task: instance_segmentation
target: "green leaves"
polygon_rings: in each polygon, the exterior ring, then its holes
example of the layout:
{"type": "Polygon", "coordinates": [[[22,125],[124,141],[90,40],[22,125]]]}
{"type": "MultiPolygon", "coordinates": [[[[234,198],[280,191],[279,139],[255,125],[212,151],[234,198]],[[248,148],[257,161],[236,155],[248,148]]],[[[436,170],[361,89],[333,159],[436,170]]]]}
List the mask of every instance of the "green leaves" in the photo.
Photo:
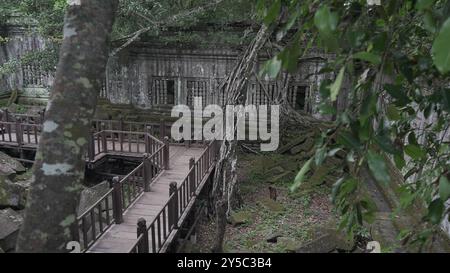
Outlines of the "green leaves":
{"type": "Polygon", "coordinates": [[[442,99],[443,106],[443,109],[447,111],[448,112],[450,112],[450,89],[444,89],[442,92],[443,101],[442,99]]]}
{"type": "Polygon", "coordinates": [[[408,144],[404,149],[405,153],[413,159],[415,160],[419,160],[425,157],[426,156],[426,152],[421,149],[418,145],[414,144],[408,144]]]}
{"type": "Polygon", "coordinates": [[[372,116],[376,113],[377,109],[377,105],[376,107],[378,97],[377,97],[376,93],[371,90],[367,90],[367,91],[364,95],[360,111],[361,117],[360,115],[360,120],[362,123],[366,123],[368,118],[372,116]]]}
{"type": "Polygon", "coordinates": [[[402,107],[409,103],[410,103],[411,100],[409,99],[408,95],[401,85],[397,85],[387,84],[384,87],[384,88],[389,95],[395,99],[395,105],[402,107]]]}
{"type": "Polygon", "coordinates": [[[395,106],[391,104],[387,107],[387,111],[386,113],[388,118],[392,121],[396,121],[401,119],[401,116],[398,110],[395,106]]]}
{"type": "Polygon", "coordinates": [[[325,34],[330,34],[335,31],[337,26],[338,20],[337,14],[333,12],[331,12],[329,7],[325,5],[324,5],[319,8],[315,14],[314,19],[314,23],[316,27],[317,27],[319,31],[325,34]]]}
{"type": "Polygon", "coordinates": [[[260,75],[267,75],[271,78],[276,78],[281,69],[282,65],[282,61],[276,56],[274,57],[265,63],[261,72],[260,75]]]}
{"type": "Polygon", "coordinates": [[[375,139],[375,141],[381,149],[388,153],[393,154],[400,154],[397,150],[393,144],[391,140],[388,136],[382,134],[375,136],[374,141],[375,139]]]}
{"type": "Polygon", "coordinates": [[[418,0],[416,3],[416,4],[415,8],[420,11],[422,11],[429,8],[433,5],[436,0],[418,0]]]}
{"type": "Polygon", "coordinates": [[[349,132],[342,132],[338,135],[337,142],[342,145],[349,149],[359,150],[361,145],[361,144],[358,139],[357,139],[349,132]]]}
{"type": "Polygon", "coordinates": [[[332,201],[334,204],[337,200],[339,196],[344,196],[349,194],[353,192],[357,189],[358,185],[358,181],[357,180],[353,178],[349,178],[345,179],[346,178],[341,178],[333,185],[332,189],[332,193],[331,198],[332,196],[332,201]]]}
{"type": "Polygon", "coordinates": [[[282,29],[277,32],[276,37],[277,41],[279,41],[283,38],[284,38],[287,33],[295,24],[297,20],[300,15],[300,12],[301,11],[297,10],[292,14],[290,15],[288,20],[286,24],[284,25],[282,29]]]}
{"type": "Polygon", "coordinates": [[[312,158],[305,163],[295,178],[294,181],[293,185],[289,189],[293,192],[299,188],[302,183],[305,179],[305,176],[311,168],[312,158]]]}
{"type": "Polygon", "coordinates": [[[380,56],[376,54],[368,52],[360,52],[353,55],[354,60],[355,59],[357,59],[369,62],[373,64],[377,65],[381,64],[382,60],[380,56]]]}
{"type": "Polygon", "coordinates": [[[406,166],[406,162],[405,162],[403,153],[401,154],[399,153],[394,155],[394,161],[396,166],[401,170],[402,170],[402,168],[406,166]]]}
{"type": "Polygon", "coordinates": [[[438,35],[433,44],[432,51],[433,60],[435,65],[440,72],[444,74],[450,71],[450,48],[449,44],[450,38],[450,17],[444,23],[438,35]]]}
{"type": "Polygon", "coordinates": [[[428,209],[428,213],[427,217],[428,219],[431,223],[436,225],[441,223],[442,217],[445,207],[443,201],[439,198],[437,198],[430,203],[428,209]]]}
{"type": "Polygon", "coordinates": [[[264,19],[264,23],[265,25],[269,25],[275,21],[278,17],[280,13],[281,7],[281,0],[276,0],[271,6],[267,12],[267,13],[264,19]]]}
{"type": "Polygon", "coordinates": [[[292,43],[291,46],[287,47],[280,53],[278,58],[281,60],[284,69],[285,69],[289,72],[293,73],[296,71],[300,54],[301,49],[300,48],[300,41],[297,37],[292,43]]]}
{"type": "Polygon", "coordinates": [[[403,185],[399,187],[398,191],[400,204],[400,208],[405,209],[409,207],[413,204],[416,199],[417,195],[416,193],[411,192],[407,185],[403,185]]]}
{"type": "Polygon", "coordinates": [[[316,150],[315,157],[315,162],[316,166],[320,166],[323,162],[327,156],[327,152],[326,147],[321,147],[316,150]]]}
{"type": "Polygon", "coordinates": [[[450,181],[448,181],[447,176],[446,178],[443,174],[440,178],[439,183],[439,193],[441,200],[445,201],[449,199],[450,197],[450,181]]]}
{"type": "Polygon", "coordinates": [[[345,72],[345,66],[341,68],[339,73],[335,81],[330,87],[330,98],[332,102],[336,101],[337,99],[337,97],[341,88],[345,72]]]}
{"type": "Polygon", "coordinates": [[[314,18],[314,24],[319,31],[320,36],[325,43],[329,47],[327,48],[333,49],[337,48],[337,40],[334,34],[335,30],[336,32],[338,22],[338,18],[337,13],[331,12],[330,8],[326,5],[322,5],[316,12],[314,18]]]}
{"type": "Polygon", "coordinates": [[[377,181],[386,185],[390,182],[390,177],[387,166],[385,162],[383,157],[379,154],[378,154],[371,150],[369,150],[367,155],[368,165],[371,172],[377,181]]]}

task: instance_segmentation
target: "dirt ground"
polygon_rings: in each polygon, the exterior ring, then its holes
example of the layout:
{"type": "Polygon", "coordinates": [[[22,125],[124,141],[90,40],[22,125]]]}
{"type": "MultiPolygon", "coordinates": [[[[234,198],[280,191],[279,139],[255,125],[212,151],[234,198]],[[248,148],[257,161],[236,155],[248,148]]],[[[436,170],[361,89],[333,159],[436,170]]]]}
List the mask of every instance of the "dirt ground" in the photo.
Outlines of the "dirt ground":
{"type": "MultiPolygon", "coordinates": [[[[290,252],[310,241],[315,229],[331,225],[335,221],[328,195],[330,190],[326,185],[316,187],[302,192],[291,193],[289,187],[292,182],[301,163],[297,163],[288,157],[261,156],[245,154],[240,154],[239,161],[239,177],[240,189],[243,202],[242,206],[232,214],[230,221],[236,225],[230,223],[227,225],[224,243],[224,250],[231,253],[242,252],[270,253],[275,252],[290,252]],[[276,190],[276,201],[270,198],[270,187],[276,190]],[[272,238],[271,242],[267,241],[272,238]]],[[[197,244],[193,246],[192,252],[209,252],[214,241],[215,222],[210,219],[203,219],[198,228],[198,237],[197,244]]]]}

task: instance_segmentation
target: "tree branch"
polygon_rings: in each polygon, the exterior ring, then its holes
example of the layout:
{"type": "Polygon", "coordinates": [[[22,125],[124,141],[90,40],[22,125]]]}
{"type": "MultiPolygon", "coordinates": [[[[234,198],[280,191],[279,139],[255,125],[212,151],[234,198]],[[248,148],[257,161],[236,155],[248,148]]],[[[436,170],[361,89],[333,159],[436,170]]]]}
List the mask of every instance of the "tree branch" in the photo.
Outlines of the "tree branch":
{"type": "Polygon", "coordinates": [[[202,6],[193,9],[176,14],[172,16],[161,22],[156,22],[144,15],[136,13],[141,17],[150,22],[152,25],[141,29],[118,40],[128,39],[127,41],[117,48],[110,53],[111,58],[134,42],[143,34],[157,28],[161,28],[164,25],[168,25],[172,24],[177,21],[182,19],[202,12],[206,10],[216,6],[223,2],[225,0],[217,0],[202,6]]]}

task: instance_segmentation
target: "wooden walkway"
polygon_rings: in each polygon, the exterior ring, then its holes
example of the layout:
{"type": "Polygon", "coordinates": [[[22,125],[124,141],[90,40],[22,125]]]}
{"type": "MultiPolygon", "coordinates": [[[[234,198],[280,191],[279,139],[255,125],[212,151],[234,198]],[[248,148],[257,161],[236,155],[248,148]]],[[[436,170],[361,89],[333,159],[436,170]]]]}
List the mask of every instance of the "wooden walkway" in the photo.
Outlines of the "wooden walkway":
{"type": "MultiPolygon", "coordinates": [[[[86,156],[87,167],[92,168],[102,164],[103,160],[109,156],[137,158],[143,162],[123,178],[113,177],[110,190],[90,207],[78,215],[72,234],[73,241],[79,242],[83,252],[100,253],[152,253],[165,252],[178,233],[178,229],[183,224],[193,205],[215,166],[218,147],[218,141],[204,142],[196,146],[177,143],[170,143],[170,139],[166,137],[162,141],[153,135],[165,136],[167,125],[117,121],[106,121],[98,120],[94,122],[89,138],[86,156]]],[[[37,149],[43,124],[29,124],[30,119],[36,121],[38,117],[27,117],[25,123],[16,118],[13,123],[7,114],[4,121],[0,121],[0,147],[14,148],[20,151],[26,149],[33,150],[37,149]]]]}
{"type": "MultiPolygon", "coordinates": [[[[108,231],[90,248],[88,252],[103,253],[125,253],[130,251],[135,244],[137,239],[137,223],[140,218],[144,218],[148,224],[155,220],[155,216],[161,211],[169,199],[169,188],[171,182],[176,182],[179,187],[189,172],[189,160],[192,158],[198,159],[205,150],[205,148],[188,148],[181,146],[170,146],[170,159],[169,170],[164,170],[155,180],[151,185],[150,192],[145,192],[124,212],[123,223],[112,225],[108,231]]],[[[150,238],[150,244],[152,243],[150,238]]]]}

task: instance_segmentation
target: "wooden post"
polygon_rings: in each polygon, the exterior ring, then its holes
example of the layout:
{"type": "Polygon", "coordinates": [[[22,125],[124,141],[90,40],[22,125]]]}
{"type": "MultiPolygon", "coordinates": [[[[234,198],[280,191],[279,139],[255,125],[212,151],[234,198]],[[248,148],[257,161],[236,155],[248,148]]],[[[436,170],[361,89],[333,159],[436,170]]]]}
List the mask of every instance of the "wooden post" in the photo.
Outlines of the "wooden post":
{"type": "Polygon", "coordinates": [[[73,241],[78,242],[82,242],[80,241],[79,226],[79,220],[75,220],[74,225],[73,223],[70,227],[70,230],[72,238],[73,241]]]}
{"type": "Polygon", "coordinates": [[[119,131],[124,131],[124,122],[122,116],[119,121],[119,131]]]}
{"type": "Polygon", "coordinates": [[[218,152],[218,147],[217,149],[218,143],[220,141],[214,140],[211,147],[212,148],[213,160],[214,161],[216,161],[217,156],[218,152]]]}
{"type": "Polygon", "coordinates": [[[209,169],[210,165],[210,156],[211,148],[208,144],[206,145],[207,151],[205,155],[206,157],[206,163],[205,161],[206,169],[204,170],[205,172],[209,169]]]}
{"type": "Polygon", "coordinates": [[[121,116],[119,123],[119,131],[120,131],[119,135],[119,139],[121,147],[122,147],[123,141],[123,133],[122,133],[124,130],[124,122],[122,117],[121,116]]]}
{"type": "Polygon", "coordinates": [[[165,129],[165,122],[162,118],[160,121],[160,138],[162,138],[166,136],[165,129]]]}
{"type": "Polygon", "coordinates": [[[169,166],[170,162],[169,163],[170,152],[169,148],[170,148],[169,138],[166,136],[164,139],[164,147],[163,152],[164,164],[164,168],[165,170],[169,170],[169,166]]]}
{"type": "Polygon", "coordinates": [[[143,235],[137,246],[138,248],[138,253],[149,253],[149,245],[148,232],[147,228],[146,221],[144,218],[140,218],[137,223],[137,238],[139,238],[139,236],[143,235]]]}
{"type": "Polygon", "coordinates": [[[152,168],[150,160],[150,155],[148,154],[144,154],[143,164],[144,172],[144,192],[150,192],[150,184],[153,177],[152,178],[152,173],[151,168],[152,168]]]}
{"type": "Polygon", "coordinates": [[[192,138],[193,140],[192,135],[192,131],[189,139],[184,139],[186,149],[187,148],[189,148],[191,146],[192,138]]]}
{"type": "Polygon", "coordinates": [[[144,136],[145,146],[145,153],[151,153],[150,144],[150,138],[148,133],[146,132],[144,136]]]}
{"type": "Polygon", "coordinates": [[[189,170],[191,170],[189,174],[190,185],[190,191],[191,195],[195,195],[196,185],[196,171],[194,165],[195,167],[195,160],[194,158],[190,158],[189,163],[189,170]],[[194,168],[192,171],[191,169],[194,167],[194,168]]]}
{"type": "MultiPolygon", "coordinates": [[[[4,120],[5,122],[9,122],[10,121],[9,117],[9,113],[8,109],[5,109],[5,115],[4,120]]],[[[11,132],[11,126],[9,123],[4,127],[6,127],[6,131],[9,135],[11,132]]]]}
{"type": "Polygon", "coordinates": [[[122,191],[119,177],[115,176],[112,181],[113,185],[113,194],[112,198],[113,204],[113,213],[114,219],[116,224],[119,224],[123,223],[122,206],[122,191]]]}
{"type": "Polygon", "coordinates": [[[177,183],[173,181],[170,185],[169,192],[169,197],[173,195],[174,195],[170,201],[169,204],[168,209],[169,219],[169,229],[172,225],[174,229],[178,228],[177,224],[178,220],[178,196],[177,183]]]}
{"type": "Polygon", "coordinates": [[[19,121],[16,121],[15,128],[16,126],[16,140],[18,144],[19,147],[21,147],[23,143],[23,138],[22,140],[23,134],[21,125],[19,121]]]}
{"type": "Polygon", "coordinates": [[[217,162],[219,155],[221,147],[221,142],[216,140],[215,142],[214,140],[214,153],[215,161],[217,162]]]}
{"type": "Polygon", "coordinates": [[[106,132],[104,131],[102,131],[101,134],[102,148],[103,152],[107,152],[107,143],[106,132]]]}
{"type": "Polygon", "coordinates": [[[153,135],[152,132],[152,125],[148,124],[150,123],[145,123],[145,132],[151,135],[153,135]]]}
{"type": "Polygon", "coordinates": [[[40,116],[40,123],[42,124],[44,122],[45,114],[45,109],[44,109],[39,112],[40,116]]]}
{"type": "Polygon", "coordinates": [[[88,158],[90,162],[94,161],[95,157],[95,140],[94,136],[95,132],[95,128],[91,128],[90,133],[88,140],[88,158]]]}

